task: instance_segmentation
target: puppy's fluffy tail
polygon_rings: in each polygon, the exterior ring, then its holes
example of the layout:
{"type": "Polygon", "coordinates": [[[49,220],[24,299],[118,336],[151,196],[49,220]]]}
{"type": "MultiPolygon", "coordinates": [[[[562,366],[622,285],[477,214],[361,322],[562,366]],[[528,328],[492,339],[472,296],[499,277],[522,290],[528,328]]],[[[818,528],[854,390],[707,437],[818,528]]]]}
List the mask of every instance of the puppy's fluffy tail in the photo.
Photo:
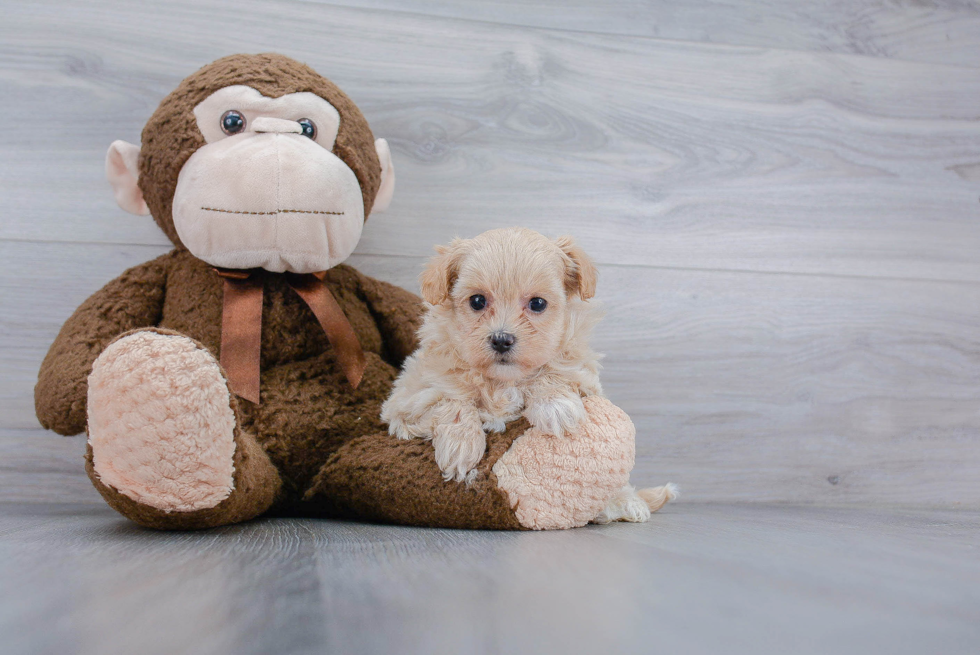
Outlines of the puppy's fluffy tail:
{"type": "Polygon", "coordinates": [[[655,512],[661,508],[669,501],[675,500],[679,495],[679,490],[676,484],[669,482],[662,486],[637,490],[637,494],[646,504],[649,508],[651,512],[655,512]]]}

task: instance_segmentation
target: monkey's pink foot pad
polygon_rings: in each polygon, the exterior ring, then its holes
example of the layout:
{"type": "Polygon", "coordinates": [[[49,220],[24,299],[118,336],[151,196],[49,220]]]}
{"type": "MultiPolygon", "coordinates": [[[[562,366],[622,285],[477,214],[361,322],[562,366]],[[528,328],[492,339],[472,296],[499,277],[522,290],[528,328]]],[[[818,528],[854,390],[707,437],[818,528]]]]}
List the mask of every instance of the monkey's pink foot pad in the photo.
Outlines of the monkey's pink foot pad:
{"type": "Polygon", "coordinates": [[[96,360],[88,380],[88,430],[95,471],[103,483],[138,502],[161,510],[184,512],[214,507],[233,491],[235,414],[230,405],[230,394],[220,367],[211,354],[190,338],[147,330],[128,334],[110,344],[96,360]]]}
{"type": "Polygon", "coordinates": [[[535,529],[564,529],[583,526],[597,517],[617,491],[628,484],[635,457],[635,429],[628,415],[605,398],[592,396],[583,399],[588,418],[566,436],[560,438],[533,427],[518,438],[493,466],[499,488],[506,492],[517,519],[523,527],[535,529]]]}

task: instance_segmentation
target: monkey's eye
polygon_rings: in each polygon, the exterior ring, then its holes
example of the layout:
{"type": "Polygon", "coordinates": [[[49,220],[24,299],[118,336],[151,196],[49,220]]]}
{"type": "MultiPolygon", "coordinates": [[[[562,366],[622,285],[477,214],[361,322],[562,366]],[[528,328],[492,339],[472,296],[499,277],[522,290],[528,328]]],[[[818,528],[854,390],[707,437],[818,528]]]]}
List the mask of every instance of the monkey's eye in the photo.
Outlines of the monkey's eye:
{"type": "Polygon", "coordinates": [[[231,135],[236,134],[242,131],[246,125],[246,121],[244,117],[240,112],[233,110],[229,110],[222,115],[221,120],[221,125],[222,129],[226,134],[231,135]]]}
{"type": "Polygon", "coordinates": [[[485,308],[486,304],[486,299],[483,295],[477,294],[470,297],[469,300],[470,307],[475,311],[480,311],[485,308]]]}
{"type": "Polygon", "coordinates": [[[311,120],[307,118],[302,118],[298,122],[302,129],[302,135],[307,137],[311,139],[315,139],[317,130],[315,124],[311,120]]]}
{"type": "Polygon", "coordinates": [[[545,299],[538,297],[533,297],[528,303],[528,307],[532,312],[539,313],[543,312],[547,306],[547,302],[545,299]]]}

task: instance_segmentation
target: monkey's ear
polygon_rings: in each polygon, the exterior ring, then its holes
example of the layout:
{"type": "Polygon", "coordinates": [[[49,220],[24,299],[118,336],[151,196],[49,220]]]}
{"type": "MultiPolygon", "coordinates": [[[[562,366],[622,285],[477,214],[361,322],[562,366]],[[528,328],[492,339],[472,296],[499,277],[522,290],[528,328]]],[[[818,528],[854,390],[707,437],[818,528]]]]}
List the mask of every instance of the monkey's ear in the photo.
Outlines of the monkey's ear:
{"type": "Polygon", "coordinates": [[[392,162],[389,145],[385,139],[380,138],[375,141],[375,145],[381,165],[381,182],[372,207],[372,211],[385,211],[389,206],[393,195],[395,183],[395,175],[392,162]]]}
{"type": "Polygon", "coordinates": [[[136,215],[150,215],[149,209],[138,186],[138,162],[140,147],[118,139],[110,145],[106,158],[106,176],[114,191],[115,199],[121,208],[136,215]]]}
{"type": "Polygon", "coordinates": [[[597,283],[597,269],[591,258],[574,241],[571,236],[562,236],[556,239],[556,244],[568,258],[566,265],[565,287],[568,293],[577,293],[583,301],[594,297],[597,283]]]}
{"type": "Polygon", "coordinates": [[[420,277],[421,294],[424,300],[433,305],[441,304],[449,298],[458,276],[460,264],[463,258],[465,240],[456,238],[447,246],[436,246],[437,255],[430,259],[420,277]]]}

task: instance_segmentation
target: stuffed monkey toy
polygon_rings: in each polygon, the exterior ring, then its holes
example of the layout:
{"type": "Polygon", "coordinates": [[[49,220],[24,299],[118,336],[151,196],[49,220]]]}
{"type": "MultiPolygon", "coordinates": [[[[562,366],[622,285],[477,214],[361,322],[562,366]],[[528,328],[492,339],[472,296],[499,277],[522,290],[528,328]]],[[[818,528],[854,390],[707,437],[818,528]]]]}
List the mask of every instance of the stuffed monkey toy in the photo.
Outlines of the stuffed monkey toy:
{"type": "Polygon", "coordinates": [[[390,438],[378,415],[402,361],[415,349],[422,305],[414,294],[362,274],[343,263],[356,246],[369,213],[387,207],[395,184],[388,143],[374,138],[362,113],[338,87],[305,65],[277,54],[227,56],[190,75],[164,100],[143,129],[141,146],[115,141],[107,153],[106,172],[121,208],[153,218],[175,246],[171,252],[128,270],[86,300],[66,322],[42,363],[34,395],[40,424],[65,436],[88,432],[86,471],[108,505],[140,525],[162,529],[197,529],[230,524],[263,515],[333,516],[429,526],[516,529],[565,528],[591,521],[628,478],[633,462],[633,427],[626,415],[603,398],[587,398],[588,420],[560,443],[518,421],[490,438],[474,484],[444,483],[429,442],[390,438]]]}

